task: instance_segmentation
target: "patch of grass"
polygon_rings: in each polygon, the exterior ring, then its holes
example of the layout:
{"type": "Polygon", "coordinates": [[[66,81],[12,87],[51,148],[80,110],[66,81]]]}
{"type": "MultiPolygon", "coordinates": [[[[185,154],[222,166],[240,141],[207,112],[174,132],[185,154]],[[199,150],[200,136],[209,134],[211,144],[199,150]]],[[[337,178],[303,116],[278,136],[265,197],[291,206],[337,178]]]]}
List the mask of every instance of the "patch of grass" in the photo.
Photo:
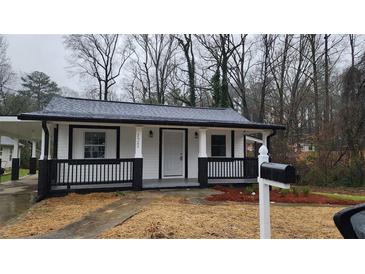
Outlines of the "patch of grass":
{"type": "Polygon", "coordinates": [[[279,191],[281,195],[285,197],[289,194],[290,190],[288,189],[280,189],[279,191]]]}
{"type": "Polygon", "coordinates": [[[321,195],[330,198],[334,198],[334,199],[350,201],[364,201],[365,203],[365,196],[360,196],[344,194],[331,193],[313,192],[313,194],[321,195]]]}
{"type": "Polygon", "coordinates": [[[121,191],[117,191],[115,192],[116,196],[125,196],[125,193],[121,191]]]}
{"type": "MultiPolygon", "coordinates": [[[[5,174],[1,176],[0,182],[2,183],[7,182],[11,180],[11,172],[9,173],[6,172],[5,174]]],[[[28,175],[29,170],[27,169],[20,169],[19,172],[19,178],[24,177],[24,176],[28,175]]]]}

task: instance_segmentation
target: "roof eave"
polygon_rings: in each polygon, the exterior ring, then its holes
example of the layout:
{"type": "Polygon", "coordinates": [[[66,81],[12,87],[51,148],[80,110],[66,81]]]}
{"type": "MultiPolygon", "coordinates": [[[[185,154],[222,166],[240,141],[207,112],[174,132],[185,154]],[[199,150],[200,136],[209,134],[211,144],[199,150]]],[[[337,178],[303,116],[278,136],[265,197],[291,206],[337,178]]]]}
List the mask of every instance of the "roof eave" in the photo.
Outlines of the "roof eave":
{"type": "Polygon", "coordinates": [[[163,121],[152,120],[148,120],[138,119],[140,120],[132,119],[97,118],[81,117],[66,117],[47,115],[41,115],[27,114],[26,113],[18,115],[18,118],[22,120],[58,121],[69,122],[88,122],[111,123],[138,124],[160,125],[181,126],[196,126],[211,127],[238,128],[261,129],[273,129],[284,130],[285,126],[280,125],[262,124],[250,124],[228,123],[212,122],[176,121],[167,120],[163,121]]]}

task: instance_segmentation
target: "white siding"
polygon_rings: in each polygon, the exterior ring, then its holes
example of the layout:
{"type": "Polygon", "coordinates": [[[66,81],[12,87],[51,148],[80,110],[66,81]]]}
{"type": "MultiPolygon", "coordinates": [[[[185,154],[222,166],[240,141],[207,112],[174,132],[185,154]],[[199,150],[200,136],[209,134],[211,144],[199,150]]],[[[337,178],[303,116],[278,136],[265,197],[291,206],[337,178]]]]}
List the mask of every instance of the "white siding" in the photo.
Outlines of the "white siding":
{"type": "Polygon", "coordinates": [[[59,126],[58,133],[58,150],[57,155],[59,159],[67,159],[68,157],[68,148],[69,130],[69,126],[64,124],[60,124],[59,126]]]}
{"type": "Polygon", "coordinates": [[[237,158],[244,157],[244,135],[242,131],[235,131],[235,157],[237,158]]]}
{"type": "MultiPolygon", "coordinates": [[[[120,158],[134,158],[135,148],[135,127],[121,126],[120,129],[120,137],[121,141],[120,146],[120,158]]],[[[145,136],[141,137],[144,138],[144,137],[145,136]]]]}
{"type": "MultiPolygon", "coordinates": [[[[145,127],[147,128],[143,128],[143,140],[142,144],[143,162],[143,179],[154,179],[158,178],[159,174],[159,128],[151,128],[145,127]],[[153,137],[149,137],[149,132],[151,129],[153,133],[153,137]]],[[[136,139],[133,139],[133,143],[134,141],[136,139]]]]}
{"type": "Polygon", "coordinates": [[[1,163],[1,167],[4,168],[11,168],[12,164],[11,155],[12,147],[8,146],[3,146],[2,148],[1,163]]]}
{"type": "MultiPolygon", "coordinates": [[[[159,174],[159,128],[145,126],[143,129],[142,143],[143,163],[143,179],[157,179],[159,174]],[[153,137],[148,136],[151,129],[153,133],[153,137]]],[[[116,158],[116,130],[112,129],[92,129],[74,128],[73,139],[73,158],[78,159],[83,158],[84,152],[84,131],[101,131],[106,132],[106,158],[116,158]]],[[[198,153],[199,139],[195,137],[195,132],[198,132],[198,128],[188,128],[188,178],[198,178],[198,153]]],[[[133,158],[135,151],[135,126],[122,125],[120,128],[120,158],[133,158]]],[[[68,159],[68,143],[69,133],[67,124],[59,124],[58,153],[58,159],[68,159]]],[[[209,158],[211,155],[211,134],[217,134],[226,135],[226,157],[231,157],[231,130],[225,129],[207,129],[207,153],[209,158]]],[[[243,157],[243,133],[239,131],[235,131],[235,157],[243,157]]]]}

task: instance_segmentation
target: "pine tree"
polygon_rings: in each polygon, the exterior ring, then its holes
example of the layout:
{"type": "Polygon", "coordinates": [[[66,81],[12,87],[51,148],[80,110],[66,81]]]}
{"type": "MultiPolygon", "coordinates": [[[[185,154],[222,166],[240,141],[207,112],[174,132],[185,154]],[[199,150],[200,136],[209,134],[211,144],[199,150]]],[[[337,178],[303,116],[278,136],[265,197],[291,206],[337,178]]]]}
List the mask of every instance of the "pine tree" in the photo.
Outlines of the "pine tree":
{"type": "Polygon", "coordinates": [[[55,82],[51,80],[49,76],[42,72],[35,71],[30,74],[28,74],[24,77],[21,77],[23,89],[19,91],[20,94],[34,100],[36,105],[39,110],[46,106],[52,97],[60,93],[60,89],[55,82]]]}

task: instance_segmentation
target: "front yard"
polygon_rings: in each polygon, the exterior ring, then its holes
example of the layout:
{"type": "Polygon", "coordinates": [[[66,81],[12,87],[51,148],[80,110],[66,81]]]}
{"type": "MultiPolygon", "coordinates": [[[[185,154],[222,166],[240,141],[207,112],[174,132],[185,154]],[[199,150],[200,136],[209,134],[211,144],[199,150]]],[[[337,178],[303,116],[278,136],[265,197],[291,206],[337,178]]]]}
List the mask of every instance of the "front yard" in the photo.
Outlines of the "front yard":
{"type": "MultiPolygon", "coordinates": [[[[45,200],[35,205],[24,214],[1,229],[0,238],[22,238],[35,236],[39,237],[84,219],[88,220],[90,213],[102,215],[111,213],[116,214],[123,210],[122,204],[134,205],[134,201],[148,199],[152,200],[122,222],[102,231],[94,237],[99,238],[183,238],[235,238],[250,239],[259,237],[258,205],[255,201],[251,202],[243,201],[214,201],[214,197],[225,195],[225,192],[211,189],[193,189],[189,190],[155,191],[112,193],[98,193],[82,195],[78,194],[70,194],[64,197],[56,197],[45,200]],[[118,208],[113,208],[113,204],[119,204],[118,208]]],[[[333,215],[346,206],[322,204],[324,205],[303,204],[273,203],[271,207],[272,234],[273,238],[302,238],[316,238],[320,239],[335,238],[342,238],[332,220],[333,215]]],[[[89,229],[93,229],[92,222],[89,229]]]]}
{"type": "MultiPolygon", "coordinates": [[[[0,176],[0,183],[2,183],[7,182],[11,180],[11,170],[6,170],[4,174],[0,176]]],[[[28,175],[29,171],[28,169],[19,169],[19,178],[21,178],[27,175],[28,175]]]]}

